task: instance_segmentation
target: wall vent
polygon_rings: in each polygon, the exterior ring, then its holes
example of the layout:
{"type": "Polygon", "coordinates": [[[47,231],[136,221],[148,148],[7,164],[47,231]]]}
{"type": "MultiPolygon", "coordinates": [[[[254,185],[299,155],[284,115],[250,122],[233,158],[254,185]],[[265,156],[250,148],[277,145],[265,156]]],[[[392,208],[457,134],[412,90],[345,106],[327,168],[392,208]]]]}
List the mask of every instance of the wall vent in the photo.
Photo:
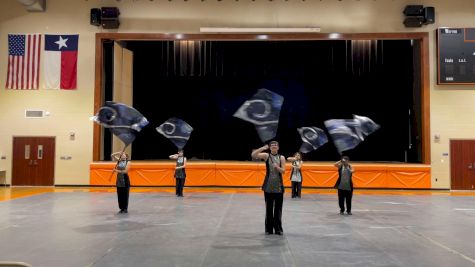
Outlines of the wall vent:
{"type": "Polygon", "coordinates": [[[42,110],[25,110],[25,118],[44,118],[45,116],[45,112],[42,110]]]}

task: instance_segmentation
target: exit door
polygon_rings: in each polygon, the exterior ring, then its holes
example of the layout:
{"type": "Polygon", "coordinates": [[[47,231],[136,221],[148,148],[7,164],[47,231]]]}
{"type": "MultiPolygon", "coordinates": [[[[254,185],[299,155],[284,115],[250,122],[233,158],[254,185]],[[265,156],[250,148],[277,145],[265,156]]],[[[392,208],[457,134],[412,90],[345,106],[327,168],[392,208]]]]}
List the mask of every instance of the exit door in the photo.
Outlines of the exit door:
{"type": "Polygon", "coordinates": [[[13,137],[12,178],[12,185],[33,186],[50,186],[54,185],[54,170],[55,148],[55,137],[13,137]]]}
{"type": "Polygon", "coordinates": [[[451,189],[458,190],[475,190],[475,140],[450,140],[451,158],[451,189]]]}

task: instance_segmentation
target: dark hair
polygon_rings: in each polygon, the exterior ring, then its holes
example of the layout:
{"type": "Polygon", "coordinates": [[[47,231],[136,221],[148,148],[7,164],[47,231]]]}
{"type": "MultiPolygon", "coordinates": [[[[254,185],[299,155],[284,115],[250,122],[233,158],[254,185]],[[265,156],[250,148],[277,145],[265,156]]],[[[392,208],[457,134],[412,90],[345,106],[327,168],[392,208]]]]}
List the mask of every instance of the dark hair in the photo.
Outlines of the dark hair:
{"type": "Polygon", "coordinates": [[[299,151],[298,151],[294,153],[294,157],[296,154],[300,155],[300,159],[302,160],[303,156],[301,152],[299,151]]]}
{"type": "Polygon", "coordinates": [[[342,160],[350,161],[348,160],[350,160],[348,156],[342,156],[342,160]]]}
{"type": "Polygon", "coordinates": [[[269,146],[274,144],[279,145],[279,142],[274,140],[269,142],[269,146]]]}

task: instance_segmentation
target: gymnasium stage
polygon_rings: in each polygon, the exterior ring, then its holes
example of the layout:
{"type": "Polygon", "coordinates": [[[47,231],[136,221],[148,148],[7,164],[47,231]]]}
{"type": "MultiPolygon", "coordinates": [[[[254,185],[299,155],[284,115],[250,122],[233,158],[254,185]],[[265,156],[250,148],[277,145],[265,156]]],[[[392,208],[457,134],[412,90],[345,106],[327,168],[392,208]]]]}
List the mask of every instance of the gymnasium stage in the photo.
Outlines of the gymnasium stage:
{"type": "MultiPolygon", "coordinates": [[[[188,160],[186,169],[187,175],[186,186],[215,186],[248,187],[261,187],[265,173],[265,164],[261,162],[211,161],[196,161],[188,160]]],[[[364,188],[420,189],[431,189],[431,165],[418,164],[372,163],[351,163],[355,170],[353,180],[355,187],[364,188]]],[[[175,161],[132,161],[129,173],[132,185],[137,186],[173,186],[175,182],[173,177],[175,166],[175,161]]],[[[304,162],[303,171],[303,187],[333,188],[338,176],[337,170],[332,163],[324,162],[304,162]]],[[[90,185],[115,185],[115,176],[111,176],[111,171],[116,163],[110,162],[92,162],[90,166],[90,185]]],[[[290,164],[287,164],[284,180],[285,186],[290,186],[290,164]]]]}

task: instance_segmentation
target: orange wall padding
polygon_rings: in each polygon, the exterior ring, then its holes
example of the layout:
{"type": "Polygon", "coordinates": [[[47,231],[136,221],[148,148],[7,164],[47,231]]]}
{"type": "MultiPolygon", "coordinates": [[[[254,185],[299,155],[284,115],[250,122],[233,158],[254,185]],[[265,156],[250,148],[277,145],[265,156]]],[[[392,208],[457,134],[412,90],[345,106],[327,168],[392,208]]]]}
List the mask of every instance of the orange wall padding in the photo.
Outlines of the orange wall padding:
{"type": "MultiPolygon", "coordinates": [[[[238,187],[261,186],[265,173],[265,164],[261,162],[192,162],[188,161],[186,169],[187,176],[186,181],[186,186],[234,186],[238,187]]],[[[364,164],[355,163],[351,165],[355,170],[353,177],[354,186],[362,188],[386,188],[431,189],[430,173],[431,169],[430,165],[416,164],[364,164]]],[[[133,186],[174,186],[176,181],[173,177],[175,166],[175,162],[160,162],[132,161],[130,166],[129,175],[133,186]]],[[[330,163],[305,162],[302,169],[303,175],[303,186],[310,187],[333,187],[338,177],[337,169],[330,163]]],[[[116,164],[111,162],[92,162],[90,166],[90,185],[115,185],[115,175],[111,175],[111,171],[116,164]]],[[[284,179],[284,184],[290,187],[290,164],[287,164],[284,179]]]]}

